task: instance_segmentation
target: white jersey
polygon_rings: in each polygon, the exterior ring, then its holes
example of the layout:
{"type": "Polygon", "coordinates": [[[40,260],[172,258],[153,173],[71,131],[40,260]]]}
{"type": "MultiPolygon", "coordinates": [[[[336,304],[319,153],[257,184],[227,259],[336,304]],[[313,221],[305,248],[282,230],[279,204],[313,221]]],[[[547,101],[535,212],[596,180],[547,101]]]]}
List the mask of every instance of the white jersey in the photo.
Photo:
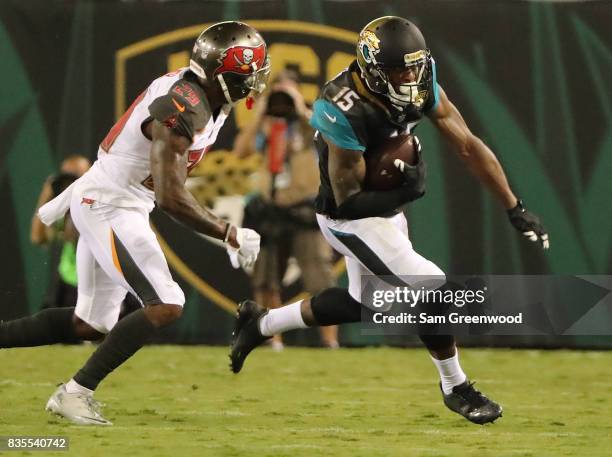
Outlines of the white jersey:
{"type": "MultiPolygon", "coordinates": [[[[187,83],[182,79],[188,67],[155,79],[143,93],[139,95],[129,108],[113,127],[101,144],[98,153],[98,159],[89,171],[81,180],[87,180],[87,198],[120,207],[143,207],[149,211],[153,210],[155,197],[150,167],[150,158],[151,142],[142,132],[143,123],[153,118],[150,108],[154,101],[167,95],[166,105],[171,103],[175,113],[165,113],[164,117],[169,114],[167,125],[171,127],[176,124],[176,114],[180,115],[195,102],[199,109],[191,111],[191,115],[202,119],[202,105],[207,110],[207,101],[192,83],[187,83]],[[178,86],[177,82],[184,84],[178,86]]],[[[224,105],[216,117],[211,116],[209,110],[206,111],[205,126],[201,129],[193,129],[193,141],[189,149],[188,168],[195,166],[214,142],[231,109],[231,105],[224,105]]],[[[163,122],[167,119],[155,118],[163,122]]]]}
{"type": "Polygon", "coordinates": [[[192,168],[214,142],[230,111],[230,105],[223,106],[214,119],[204,92],[193,75],[183,69],[157,79],[141,94],[113,127],[100,145],[98,159],[89,171],[73,183],[62,193],[39,209],[40,219],[48,225],[61,218],[70,209],[73,222],[80,235],[77,248],[77,271],[79,279],[79,290],[75,314],[99,332],[108,333],[117,321],[122,301],[128,291],[138,297],[143,305],[164,303],[183,306],[184,294],[172,277],[160,245],[149,224],[148,212],[154,207],[154,194],[150,166],[151,141],[146,138],[142,130],[143,125],[155,118],[178,134],[191,139],[187,167],[192,168]]]}

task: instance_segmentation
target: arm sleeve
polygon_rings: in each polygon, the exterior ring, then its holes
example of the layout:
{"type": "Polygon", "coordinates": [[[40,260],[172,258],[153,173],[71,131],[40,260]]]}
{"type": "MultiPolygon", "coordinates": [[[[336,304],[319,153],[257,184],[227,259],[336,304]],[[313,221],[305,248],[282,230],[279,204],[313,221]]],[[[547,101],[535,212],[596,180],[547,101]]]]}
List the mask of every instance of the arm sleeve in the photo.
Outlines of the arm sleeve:
{"type": "Polygon", "coordinates": [[[346,219],[351,220],[369,217],[379,217],[397,209],[407,203],[417,199],[424,195],[424,191],[415,189],[411,186],[405,185],[389,191],[361,191],[348,197],[337,209],[335,215],[339,219],[346,219]]]}

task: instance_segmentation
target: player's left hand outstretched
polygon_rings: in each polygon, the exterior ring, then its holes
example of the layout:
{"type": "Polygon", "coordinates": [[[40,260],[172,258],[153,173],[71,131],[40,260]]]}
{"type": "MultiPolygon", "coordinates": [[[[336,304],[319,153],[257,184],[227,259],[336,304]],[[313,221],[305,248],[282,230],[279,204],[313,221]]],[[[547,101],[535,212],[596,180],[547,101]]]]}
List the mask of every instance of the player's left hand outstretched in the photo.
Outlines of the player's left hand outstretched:
{"type": "Polygon", "coordinates": [[[509,219],[513,226],[532,242],[540,242],[543,249],[549,249],[550,245],[548,233],[541,222],[538,216],[525,209],[521,200],[519,200],[514,208],[507,210],[509,219]]]}
{"type": "Polygon", "coordinates": [[[232,266],[237,269],[241,267],[247,270],[253,267],[260,250],[260,236],[256,231],[249,229],[236,227],[236,241],[239,247],[237,248],[227,243],[226,247],[232,266]]]}

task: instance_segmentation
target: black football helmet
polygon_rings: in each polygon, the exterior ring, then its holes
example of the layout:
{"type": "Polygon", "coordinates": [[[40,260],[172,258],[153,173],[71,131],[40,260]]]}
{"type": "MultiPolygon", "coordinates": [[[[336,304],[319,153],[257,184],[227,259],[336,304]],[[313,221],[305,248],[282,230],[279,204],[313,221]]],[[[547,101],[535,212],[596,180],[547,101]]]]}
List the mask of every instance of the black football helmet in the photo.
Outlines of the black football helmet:
{"type": "Polygon", "coordinates": [[[201,78],[212,82],[216,81],[222,89],[228,103],[232,104],[248,96],[251,91],[262,93],[265,88],[270,70],[270,62],[265,41],[254,28],[244,23],[233,21],[228,21],[215,24],[204,30],[197,39],[193,48],[190,63],[190,70],[201,78]]]}
{"type": "Polygon", "coordinates": [[[357,48],[357,60],[362,76],[370,90],[387,97],[394,108],[400,112],[404,112],[408,109],[420,109],[428,97],[432,84],[433,71],[431,55],[421,31],[411,22],[403,18],[395,16],[385,16],[372,21],[365,26],[360,33],[357,48]],[[417,77],[414,82],[401,84],[397,89],[389,82],[388,70],[395,68],[410,68],[412,66],[417,77]]]}

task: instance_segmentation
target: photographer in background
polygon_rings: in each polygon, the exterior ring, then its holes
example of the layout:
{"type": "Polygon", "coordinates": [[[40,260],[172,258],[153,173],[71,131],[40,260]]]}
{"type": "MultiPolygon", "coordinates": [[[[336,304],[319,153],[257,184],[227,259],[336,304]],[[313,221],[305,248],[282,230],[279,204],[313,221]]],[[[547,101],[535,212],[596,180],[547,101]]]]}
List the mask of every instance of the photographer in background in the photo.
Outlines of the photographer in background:
{"type": "Polygon", "coordinates": [[[41,190],[31,225],[31,240],[34,245],[45,246],[57,241],[60,249],[58,266],[51,284],[51,290],[42,308],[75,306],[77,298],[76,249],[78,234],[68,213],[64,220],[52,227],[45,226],[38,217],[37,212],[40,207],[58,195],[90,168],[91,162],[85,157],[77,154],[66,157],[62,162],[59,173],[51,176],[46,180],[41,190]]]}
{"type": "MultiPolygon", "coordinates": [[[[311,113],[299,91],[297,73],[286,69],[276,77],[271,86],[270,92],[260,98],[255,105],[254,120],[242,129],[234,141],[234,152],[242,158],[255,153],[264,153],[265,159],[258,174],[259,193],[251,197],[245,208],[243,226],[254,229],[262,235],[261,250],[253,271],[252,284],[256,301],[275,307],[281,306],[281,286],[290,258],[294,257],[299,265],[305,290],[312,295],[334,284],[332,272],[331,250],[321,235],[315,218],[314,199],[318,190],[319,180],[318,169],[313,143],[313,132],[308,123],[311,113]]],[[[320,327],[322,344],[327,347],[338,348],[337,326],[320,327]]],[[[272,347],[277,350],[283,349],[282,337],[278,335],[272,339],[272,347]]]]}
{"type": "MultiPolygon", "coordinates": [[[[91,162],[85,157],[77,154],[73,154],[66,157],[62,162],[58,173],[49,177],[43,185],[32,220],[30,237],[33,244],[41,246],[49,246],[53,244],[57,247],[58,251],[53,253],[53,264],[57,263],[57,268],[54,268],[52,281],[45,301],[41,308],[74,307],[77,300],[76,248],[79,235],[68,212],[63,220],[51,227],[44,225],[37,215],[38,209],[43,205],[57,196],[91,167],[91,162]]],[[[120,314],[120,318],[141,307],[139,301],[129,293],[123,302],[120,314]]]]}

